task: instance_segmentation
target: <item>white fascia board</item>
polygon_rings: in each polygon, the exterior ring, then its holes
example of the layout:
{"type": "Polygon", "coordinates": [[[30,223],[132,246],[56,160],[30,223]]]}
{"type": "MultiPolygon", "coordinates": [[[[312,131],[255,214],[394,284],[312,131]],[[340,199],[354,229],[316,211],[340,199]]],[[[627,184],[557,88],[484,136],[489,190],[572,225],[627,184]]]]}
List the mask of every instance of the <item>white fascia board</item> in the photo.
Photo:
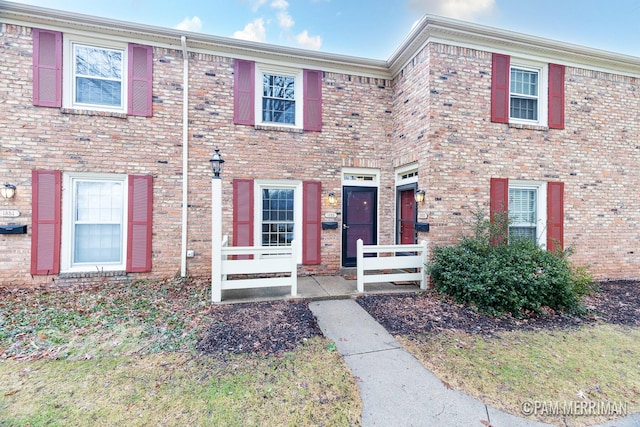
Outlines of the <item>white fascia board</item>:
{"type": "Polygon", "coordinates": [[[107,36],[113,40],[134,42],[166,48],[181,50],[181,37],[186,36],[189,51],[219,56],[246,59],[301,68],[318,69],[329,72],[360,75],[366,77],[391,79],[386,61],[369,59],[280,46],[209,35],[98,17],[3,1],[0,1],[0,20],[12,24],[68,32],[80,35],[96,37],[107,36]]]}
{"type": "Polygon", "coordinates": [[[640,57],[616,53],[530,35],[449,19],[427,15],[394,53],[388,61],[390,72],[394,77],[423,49],[431,42],[512,55],[544,62],[551,62],[581,68],[634,77],[640,77],[640,57]]]}

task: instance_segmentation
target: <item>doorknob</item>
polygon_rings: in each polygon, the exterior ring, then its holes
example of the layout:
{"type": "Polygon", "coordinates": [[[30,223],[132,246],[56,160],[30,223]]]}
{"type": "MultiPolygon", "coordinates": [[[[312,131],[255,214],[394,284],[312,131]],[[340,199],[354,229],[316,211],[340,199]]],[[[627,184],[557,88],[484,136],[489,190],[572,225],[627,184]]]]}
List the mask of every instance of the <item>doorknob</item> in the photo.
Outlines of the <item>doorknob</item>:
{"type": "Polygon", "coordinates": [[[350,227],[346,224],[343,224],[343,229],[345,229],[345,230],[349,228],[350,227]]]}

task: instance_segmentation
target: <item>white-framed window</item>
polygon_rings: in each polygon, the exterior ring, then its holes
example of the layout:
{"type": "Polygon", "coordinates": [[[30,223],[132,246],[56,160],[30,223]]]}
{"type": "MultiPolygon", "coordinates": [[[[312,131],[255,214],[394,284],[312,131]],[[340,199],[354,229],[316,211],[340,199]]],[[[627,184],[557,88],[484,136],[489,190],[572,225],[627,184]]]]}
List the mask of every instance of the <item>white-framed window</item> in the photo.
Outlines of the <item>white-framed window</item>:
{"type": "Polygon", "coordinates": [[[255,110],[256,123],[264,125],[285,126],[297,128],[302,128],[303,118],[303,78],[301,69],[292,69],[261,64],[256,64],[256,95],[255,110]]]}
{"type": "Polygon", "coordinates": [[[126,270],[126,243],[128,190],[127,175],[78,173],[63,174],[63,201],[61,271],[66,272],[93,271],[113,271],[126,270]]]}
{"type": "MultiPolygon", "coordinates": [[[[255,199],[254,203],[255,209],[254,216],[257,220],[254,227],[254,241],[263,246],[290,246],[294,238],[301,244],[302,230],[302,182],[294,181],[262,180],[256,180],[254,195],[255,199]]],[[[302,245],[298,244],[297,262],[302,263],[302,245]]]]}
{"type": "Polygon", "coordinates": [[[71,37],[66,38],[63,53],[63,106],[70,108],[108,111],[117,112],[126,112],[127,100],[127,43],[110,42],[82,37],[71,37]]]}
{"type": "Polygon", "coordinates": [[[509,181],[508,205],[509,211],[509,239],[529,239],[545,249],[547,232],[546,228],[547,220],[547,210],[546,183],[542,183],[533,181],[509,181]]]}
{"type": "Polygon", "coordinates": [[[510,81],[509,112],[510,122],[528,124],[534,124],[546,126],[547,122],[547,118],[548,64],[537,64],[529,62],[520,62],[513,60],[510,69],[510,81]]]}

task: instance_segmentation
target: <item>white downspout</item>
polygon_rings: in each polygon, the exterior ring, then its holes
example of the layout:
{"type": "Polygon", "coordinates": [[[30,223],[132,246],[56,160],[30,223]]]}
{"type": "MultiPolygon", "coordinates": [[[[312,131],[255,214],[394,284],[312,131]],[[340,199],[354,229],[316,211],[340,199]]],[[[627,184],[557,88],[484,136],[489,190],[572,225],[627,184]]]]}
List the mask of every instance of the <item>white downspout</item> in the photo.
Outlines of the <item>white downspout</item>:
{"type": "Polygon", "coordinates": [[[181,277],[186,277],[187,227],[188,201],[188,85],[189,81],[188,76],[188,55],[186,43],[186,36],[181,36],[181,41],[183,57],[183,130],[182,134],[183,154],[183,162],[182,169],[183,175],[182,198],[182,233],[181,256],[181,277]]]}

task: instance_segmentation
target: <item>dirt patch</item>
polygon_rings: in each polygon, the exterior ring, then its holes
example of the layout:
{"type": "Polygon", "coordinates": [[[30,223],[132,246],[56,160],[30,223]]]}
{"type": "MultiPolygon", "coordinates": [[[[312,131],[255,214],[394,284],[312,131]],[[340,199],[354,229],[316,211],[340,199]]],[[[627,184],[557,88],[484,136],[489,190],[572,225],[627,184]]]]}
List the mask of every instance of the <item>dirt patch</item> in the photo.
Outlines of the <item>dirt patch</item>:
{"type": "Polygon", "coordinates": [[[391,333],[399,335],[412,335],[416,333],[432,333],[441,330],[458,330],[470,333],[478,333],[489,335],[502,331],[519,330],[537,330],[576,326],[600,321],[609,323],[633,326],[640,326],[640,282],[630,281],[614,281],[600,283],[600,290],[585,298],[584,303],[589,313],[583,317],[574,316],[563,313],[551,312],[544,316],[540,315],[522,319],[518,319],[510,316],[494,317],[481,314],[468,307],[454,302],[449,298],[433,292],[418,294],[390,295],[371,295],[358,298],[357,302],[391,333]]]}
{"type": "Polygon", "coordinates": [[[255,353],[263,355],[278,354],[293,350],[306,339],[322,334],[312,313],[309,309],[307,301],[297,300],[295,301],[281,301],[235,304],[218,306],[213,309],[210,314],[212,322],[205,337],[197,342],[196,348],[205,353],[255,353]]]}

